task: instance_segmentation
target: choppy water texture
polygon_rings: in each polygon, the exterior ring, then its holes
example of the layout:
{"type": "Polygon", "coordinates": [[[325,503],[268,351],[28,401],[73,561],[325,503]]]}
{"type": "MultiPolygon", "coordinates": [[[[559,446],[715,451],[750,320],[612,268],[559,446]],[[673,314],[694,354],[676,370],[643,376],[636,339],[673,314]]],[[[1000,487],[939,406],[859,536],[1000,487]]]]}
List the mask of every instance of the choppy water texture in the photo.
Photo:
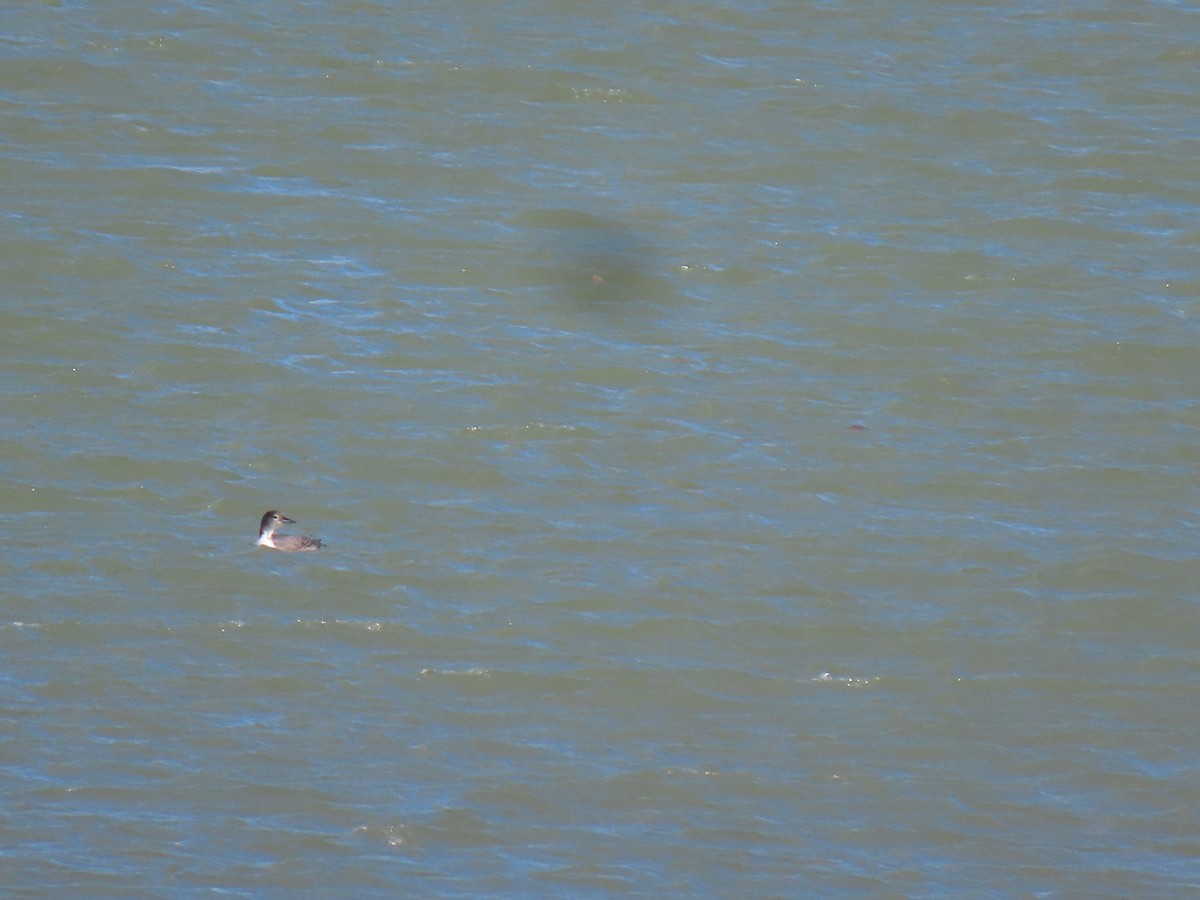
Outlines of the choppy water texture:
{"type": "Polygon", "coordinates": [[[0,59],[3,305],[0,314],[0,728],[0,872],[17,897],[301,896],[410,897],[1186,896],[1200,889],[1198,615],[1200,12],[1174,2],[1046,3],[145,3],[8,3],[0,59]],[[279,507],[328,547],[296,557],[251,548],[258,518],[279,507]]]}

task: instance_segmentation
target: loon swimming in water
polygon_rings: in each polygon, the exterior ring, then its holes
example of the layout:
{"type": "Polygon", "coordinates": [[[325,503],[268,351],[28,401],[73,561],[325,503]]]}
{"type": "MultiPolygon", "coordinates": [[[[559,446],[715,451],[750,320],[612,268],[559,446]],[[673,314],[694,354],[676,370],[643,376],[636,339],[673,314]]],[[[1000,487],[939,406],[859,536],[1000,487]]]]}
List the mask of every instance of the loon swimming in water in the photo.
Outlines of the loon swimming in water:
{"type": "Polygon", "coordinates": [[[276,529],[287,523],[294,523],[294,520],[275,510],[270,510],[263,515],[260,525],[260,533],[255,545],[287,552],[314,551],[323,547],[320,539],[307,536],[285,535],[275,535],[276,529]]]}

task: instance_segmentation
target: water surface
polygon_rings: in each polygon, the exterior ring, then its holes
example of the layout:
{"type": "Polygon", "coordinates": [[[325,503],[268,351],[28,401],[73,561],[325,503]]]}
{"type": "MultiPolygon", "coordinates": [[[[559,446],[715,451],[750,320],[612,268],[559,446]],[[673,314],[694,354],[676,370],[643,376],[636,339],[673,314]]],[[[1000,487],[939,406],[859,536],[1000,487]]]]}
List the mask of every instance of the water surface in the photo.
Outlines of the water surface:
{"type": "Polygon", "coordinates": [[[193,3],[21,4],[6,12],[0,75],[3,302],[0,306],[0,697],[3,882],[21,896],[1132,896],[1183,897],[1198,890],[1196,469],[1200,459],[1196,93],[1200,18],[1185,4],[708,4],[329,4],[272,1],[227,8],[193,3]],[[265,509],[279,507],[328,543],[318,555],[256,552],[253,529],[265,509]]]}

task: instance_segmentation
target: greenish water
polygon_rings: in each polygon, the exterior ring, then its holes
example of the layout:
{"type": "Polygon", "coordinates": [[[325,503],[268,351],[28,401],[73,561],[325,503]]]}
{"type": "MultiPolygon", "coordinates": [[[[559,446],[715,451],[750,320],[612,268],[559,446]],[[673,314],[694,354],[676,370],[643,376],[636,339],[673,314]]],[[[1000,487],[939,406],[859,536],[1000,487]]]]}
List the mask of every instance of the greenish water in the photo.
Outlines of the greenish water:
{"type": "Polygon", "coordinates": [[[701,4],[329,4],[265,2],[251,5],[25,3],[5,12],[0,77],[3,302],[0,306],[0,822],[2,883],[19,897],[304,896],[1187,896],[1198,889],[1196,465],[1200,464],[1196,11],[1179,4],[701,4]],[[319,554],[277,555],[250,546],[265,509],[280,508],[328,544],[319,554]]]}

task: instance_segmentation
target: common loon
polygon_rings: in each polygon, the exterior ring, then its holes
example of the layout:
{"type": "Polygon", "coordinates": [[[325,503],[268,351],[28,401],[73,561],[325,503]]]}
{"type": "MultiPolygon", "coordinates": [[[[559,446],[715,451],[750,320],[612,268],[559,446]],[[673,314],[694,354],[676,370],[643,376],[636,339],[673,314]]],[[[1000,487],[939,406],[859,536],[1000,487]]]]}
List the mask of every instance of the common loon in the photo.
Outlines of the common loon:
{"type": "Polygon", "coordinates": [[[294,520],[275,510],[270,510],[263,515],[260,525],[260,533],[255,545],[272,549],[291,552],[306,551],[314,551],[323,547],[320,539],[307,536],[285,535],[275,535],[276,529],[287,523],[294,523],[294,520]]]}

